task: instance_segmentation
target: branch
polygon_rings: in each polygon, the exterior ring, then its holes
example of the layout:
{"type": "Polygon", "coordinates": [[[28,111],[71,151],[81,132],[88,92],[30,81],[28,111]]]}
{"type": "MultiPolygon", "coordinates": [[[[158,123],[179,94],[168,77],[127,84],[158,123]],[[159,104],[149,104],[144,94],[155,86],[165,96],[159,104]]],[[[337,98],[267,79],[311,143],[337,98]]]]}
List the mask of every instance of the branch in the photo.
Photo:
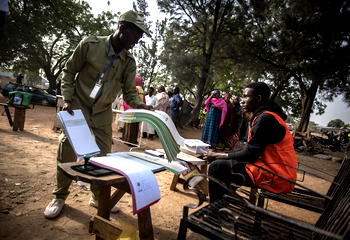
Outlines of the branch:
{"type": "Polygon", "coordinates": [[[63,33],[63,29],[58,35],[58,36],[52,43],[51,48],[50,46],[50,51],[49,52],[51,53],[49,53],[52,58],[53,54],[53,49],[55,45],[60,39],[63,33]]]}
{"type": "Polygon", "coordinates": [[[56,62],[56,64],[52,67],[52,71],[53,73],[55,69],[58,68],[64,67],[64,63],[62,66],[62,63],[66,61],[66,59],[71,55],[67,54],[65,55],[60,57],[56,62]]]}
{"type": "Polygon", "coordinates": [[[191,94],[192,95],[195,97],[197,96],[195,94],[190,88],[186,87],[186,91],[187,89],[191,94]]]}
{"type": "MultiPolygon", "coordinates": [[[[198,32],[203,33],[198,27],[197,28],[194,20],[193,21],[192,15],[190,15],[185,7],[182,3],[186,3],[186,1],[176,0],[177,5],[181,8],[184,13],[190,20],[193,26],[198,32]]],[[[192,8],[190,9],[193,9],[193,5],[189,6],[192,8]]]]}

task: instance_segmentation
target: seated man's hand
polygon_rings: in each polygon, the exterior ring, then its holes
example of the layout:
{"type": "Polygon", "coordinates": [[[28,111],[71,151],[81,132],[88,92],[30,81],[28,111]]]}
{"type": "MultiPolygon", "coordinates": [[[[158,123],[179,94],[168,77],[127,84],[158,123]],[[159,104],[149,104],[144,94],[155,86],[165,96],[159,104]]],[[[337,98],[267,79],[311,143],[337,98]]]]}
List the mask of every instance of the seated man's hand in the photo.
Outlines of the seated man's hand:
{"type": "Polygon", "coordinates": [[[211,162],[217,159],[226,159],[228,158],[228,154],[227,153],[223,153],[211,152],[209,151],[204,157],[204,159],[206,159],[210,162],[211,162]]]}

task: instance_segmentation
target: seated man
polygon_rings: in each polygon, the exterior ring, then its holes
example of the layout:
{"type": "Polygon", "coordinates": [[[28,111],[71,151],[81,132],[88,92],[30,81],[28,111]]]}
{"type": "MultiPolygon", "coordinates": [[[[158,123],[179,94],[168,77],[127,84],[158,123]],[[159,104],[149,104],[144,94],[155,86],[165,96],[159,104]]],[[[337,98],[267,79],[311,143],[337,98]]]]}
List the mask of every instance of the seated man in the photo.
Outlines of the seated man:
{"type": "MultiPolygon", "coordinates": [[[[279,105],[269,100],[270,94],[270,88],[264,83],[260,82],[251,83],[245,88],[242,103],[243,111],[251,112],[252,114],[248,132],[248,139],[247,143],[244,147],[228,153],[222,153],[208,152],[207,159],[216,160],[210,164],[208,174],[227,184],[234,183],[238,185],[257,186],[273,192],[280,193],[289,192],[293,190],[294,184],[274,175],[276,174],[292,181],[296,181],[296,174],[297,160],[293,145],[293,138],[288,129],[284,121],[286,117],[279,105]],[[259,166],[267,170],[260,169],[259,166]]],[[[211,203],[220,198],[227,192],[213,181],[209,181],[209,194],[211,203]]]]}

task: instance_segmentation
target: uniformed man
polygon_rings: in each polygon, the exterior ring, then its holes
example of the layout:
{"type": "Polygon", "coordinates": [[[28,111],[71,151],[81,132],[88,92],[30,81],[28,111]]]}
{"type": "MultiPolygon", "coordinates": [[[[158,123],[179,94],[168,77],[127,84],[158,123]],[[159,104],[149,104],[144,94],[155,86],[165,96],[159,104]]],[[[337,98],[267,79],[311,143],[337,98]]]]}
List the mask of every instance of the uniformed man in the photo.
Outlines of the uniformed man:
{"type": "MultiPolygon", "coordinates": [[[[105,155],[111,151],[112,138],[112,109],[111,104],[122,91],[124,100],[132,107],[151,110],[153,108],[144,104],[136,94],[135,89],[136,61],[128,50],[134,47],[145,33],[150,35],[145,26],[143,15],[134,11],[128,11],[121,15],[119,19],[118,28],[114,34],[106,37],[89,37],[82,40],[68,60],[63,71],[62,86],[62,94],[64,102],[64,109],[73,115],[73,109],[81,109],[95,137],[96,142],[101,151],[101,155],[105,155]]],[[[60,213],[64,205],[69,192],[69,187],[72,181],[65,176],[61,170],[57,167],[57,185],[53,192],[54,198],[45,209],[44,214],[46,218],[56,218],[60,213]]],[[[76,156],[66,136],[62,133],[60,140],[57,156],[57,163],[73,162],[76,161],[76,156]]],[[[90,206],[98,207],[97,197],[99,190],[96,186],[91,185],[92,196],[89,202],[90,206]]],[[[111,211],[114,212],[118,210],[115,206],[111,211]]]]}

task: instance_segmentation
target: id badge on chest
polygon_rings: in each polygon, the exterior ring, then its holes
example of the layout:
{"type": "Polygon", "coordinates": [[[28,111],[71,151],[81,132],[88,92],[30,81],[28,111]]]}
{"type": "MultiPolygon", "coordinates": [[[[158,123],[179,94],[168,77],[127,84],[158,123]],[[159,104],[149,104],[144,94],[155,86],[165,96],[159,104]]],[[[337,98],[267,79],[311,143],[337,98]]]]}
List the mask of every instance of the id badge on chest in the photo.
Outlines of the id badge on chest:
{"type": "MultiPolygon", "coordinates": [[[[98,82],[96,83],[89,96],[91,99],[95,99],[96,100],[101,94],[103,85],[102,81],[105,75],[112,66],[115,60],[116,61],[118,57],[118,55],[114,55],[112,59],[109,63],[104,69],[103,71],[98,78],[98,82]]],[[[109,49],[111,46],[112,45],[109,45],[109,49]]],[[[108,51],[109,53],[109,50],[108,51]]]]}
{"type": "Polygon", "coordinates": [[[95,99],[100,95],[102,88],[102,84],[100,81],[96,83],[89,96],[90,98],[95,99]]]}

